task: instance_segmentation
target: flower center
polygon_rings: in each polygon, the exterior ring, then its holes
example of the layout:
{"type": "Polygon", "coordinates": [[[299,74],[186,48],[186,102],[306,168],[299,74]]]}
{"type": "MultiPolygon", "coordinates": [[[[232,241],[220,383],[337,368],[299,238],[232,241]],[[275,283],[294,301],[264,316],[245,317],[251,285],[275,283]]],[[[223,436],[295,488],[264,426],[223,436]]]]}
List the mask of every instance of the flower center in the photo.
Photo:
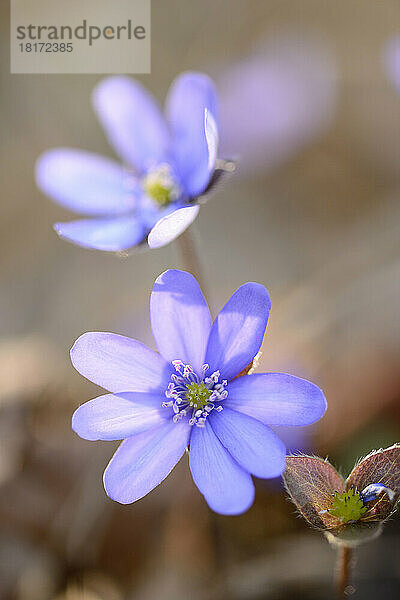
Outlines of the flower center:
{"type": "Polygon", "coordinates": [[[206,406],[211,395],[211,391],[205,384],[202,380],[200,384],[194,382],[186,385],[187,390],[186,397],[190,405],[196,408],[203,408],[206,406]]]}
{"type": "Polygon", "coordinates": [[[161,208],[168,206],[172,202],[178,199],[181,193],[181,191],[172,173],[171,167],[167,164],[163,163],[148,172],[144,178],[142,183],[145,193],[161,208]]]}
{"type": "Polygon", "coordinates": [[[215,371],[211,376],[205,378],[205,374],[210,365],[204,364],[202,368],[202,377],[198,376],[190,365],[185,364],[179,360],[174,360],[172,363],[176,372],[171,375],[171,380],[165,393],[165,397],[169,400],[162,403],[162,407],[169,407],[173,409],[174,413],[173,421],[176,423],[187,416],[189,424],[204,428],[207,417],[214,410],[220,413],[223,409],[220,403],[227,397],[228,393],[226,389],[227,384],[227,380],[219,381],[220,375],[219,371],[215,371]]]}
{"type": "Polygon", "coordinates": [[[341,522],[358,521],[361,517],[369,509],[364,504],[363,500],[357,492],[352,489],[351,490],[341,493],[336,492],[333,499],[332,506],[328,511],[331,515],[337,517],[343,521],[341,522]]]}

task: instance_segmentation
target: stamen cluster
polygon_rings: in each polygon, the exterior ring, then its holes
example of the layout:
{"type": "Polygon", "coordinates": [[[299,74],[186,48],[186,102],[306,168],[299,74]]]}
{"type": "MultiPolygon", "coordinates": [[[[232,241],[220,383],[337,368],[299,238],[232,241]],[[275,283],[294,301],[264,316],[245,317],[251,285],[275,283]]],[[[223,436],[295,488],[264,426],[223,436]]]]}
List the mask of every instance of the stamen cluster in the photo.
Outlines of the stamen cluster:
{"type": "Polygon", "coordinates": [[[177,372],[171,375],[171,380],[165,393],[165,395],[169,400],[162,403],[162,407],[172,407],[174,414],[173,421],[176,423],[186,416],[189,416],[189,425],[195,425],[199,427],[204,427],[207,417],[214,410],[220,413],[223,409],[220,403],[228,397],[228,391],[225,389],[227,385],[227,380],[219,381],[220,373],[218,370],[213,373],[208,377],[204,377],[209,367],[208,363],[202,366],[202,375],[200,378],[192,367],[179,360],[175,360],[171,362],[177,372]]]}
{"type": "Polygon", "coordinates": [[[178,199],[181,194],[181,191],[172,173],[171,167],[167,163],[163,163],[155,168],[150,170],[145,177],[143,181],[143,187],[146,193],[159,207],[163,207],[167,206],[172,202],[178,199]]]}

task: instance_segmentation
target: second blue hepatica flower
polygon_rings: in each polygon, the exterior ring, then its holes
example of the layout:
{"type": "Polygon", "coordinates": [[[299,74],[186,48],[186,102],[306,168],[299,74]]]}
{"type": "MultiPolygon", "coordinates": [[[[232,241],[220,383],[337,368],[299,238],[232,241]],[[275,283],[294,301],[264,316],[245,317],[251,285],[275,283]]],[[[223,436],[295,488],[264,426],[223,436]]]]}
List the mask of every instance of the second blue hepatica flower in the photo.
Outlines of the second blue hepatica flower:
{"type": "Polygon", "coordinates": [[[177,77],[171,87],[167,98],[165,116],[161,112],[155,100],[138,81],[122,76],[110,77],[100,82],[93,92],[93,104],[110,142],[124,164],[96,154],[76,149],[58,148],[47,151],[38,160],[36,174],[38,186],[61,205],[85,217],[75,221],[55,224],[55,229],[60,236],[78,245],[105,251],[123,251],[147,241],[150,247],[163,246],[182,233],[197,215],[199,208],[197,200],[209,187],[214,175],[218,140],[217,127],[217,98],[213,82],[203,73],[186,72],[177,77]]]}
{"type": "Polygon", "coordinates": [[[73,415],[73,429],[83,438],[89,440],[124,440],[110,462],[104,474],[105,489],[110,498],[124,504],[132,503],[146,495],[168,475],[185,451],[189,448],[189,465],[195,483],[213,511],[224,514],[239,514],[248,509],[253,502],[254,488],[251,475],[263,478],[278,477],[285,469],[285,446],[269,426],[299,426],[311,424],[323,416],[326,408],[326,401],[320,389],[306,380],[284,373],[244,374],[261,347],[270,309],[268,290],[258,283],[247,283],[236,291],[212,323],[208,306],[197,282],[189,273],[170,269],[157,278],[151,295],[150,308],[152,330],[159,352],[155,352],[135,340],[111,333],[92,332],[82,335],[72,348],[71,357],[75,368],[88,379],[110,392],[81,405],[73,415]]]}

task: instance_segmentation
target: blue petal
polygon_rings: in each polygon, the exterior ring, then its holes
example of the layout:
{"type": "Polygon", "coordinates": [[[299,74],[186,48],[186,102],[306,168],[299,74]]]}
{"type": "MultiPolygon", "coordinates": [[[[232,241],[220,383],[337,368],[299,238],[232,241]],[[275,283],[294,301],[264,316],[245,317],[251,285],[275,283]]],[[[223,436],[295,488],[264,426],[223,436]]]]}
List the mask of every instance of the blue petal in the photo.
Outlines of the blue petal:
{"type": "Polygon", "coordinates": [[[104,473],[104,486],[108,496],[112,499],[123,504],[128,504],[134,502],[147,494],[160,483],[170,472],[180,459],[188,444],[191,428],[186,422],[175,423],[169,422],[153,430],[146,431],[124,441],[114,455],[104,473]]]}
{"type": "Polygon", "coordinates": [[[166,245],[183,233],[186,229],[194,220],[197,216],[200,207],[196,205],[181,208],[159,219],[150,232],[148,236],[148,243],[150,248],[158,248],[166,245]]]}
{"type": "Polygon", "coordinates": [[[177,270],[168,270],[159,276],[154,285],[150,302],[151,324],[153,334],[159,350],[163,357],[168,361],[179,359],[192,366],[197,373],[201,374],[207,342],[211,326],[211,319],[209,309],[199,286],[194,277],[189,273],[177,270]]]}
{"type": "Polygon", "coordinates": [[[286,450],[284,445],[275,433],[268,427],[257,420],[228,408],[224,406],[222,412],[210,415],[209,419],[213,430],[223,445],[238,463],[247,471],[261,478],[272,478],[281,475],[285,468],[285,460],[286,450]]]}
{"type": "Polygon", "coordinates": [[[139,191],[138,182],[123,169],[121,165],[114,161],[96,154],[67,148],[58,148],[43,153],[39,158],[36,165],[36,181],[39,188],[46,194],[63,206],[79,214],[94,215],[106,215],[121,214],[133,210],[136,202],[135,198],[139,191]]]}
{"type": "Polygon", "coordinates": [[[93,104],[110,142],[123,160],[142,172],[150,166],[167,160],[170,140],[167,124],[154,98],[138,81],[124,76],[114,76],[102,80],[95,89],[93,95],[93,104]]]}
{"type": "Polygon", "coordinates": [[[218,130],[216,122],[214,117],[211,112],[206,109],[205,114],[205,132],[208,151],[208,166],[209,178],[214,171],[217,158],[218,142],[219,141],[218,134],[218,130]]]}
{"type": "Polygon", "coordinates": [[[325,413],[327,405],[322,391],[313,383],[298,377],[282,373],[269,373],[242,376],[229,383],[229,394],[223,405],[253,417],[269,425],[300,426],[309,425],[320,419],[325,413]]]}
{"type": "Polygon", "coordinates": [[[210,424],[206,421],[205,428],[200,428],[194,425],[190,443],[189,463],[194,482],[205,498],[211,509],[221,514],[232,515],[243,513],[250,507],[254,499],[254,486],[250,475],[242,469],[223,446],[216,436],[210,424]]]}
{"type": "Polygon", "coordinates": [[[161,392],[157,395],[139,392],[122,392],[118,394],[109,394],[98,397],[85,403],[76,410],[72,418],[72,429],[81,437],[88,440],[120,440],[164,424],[166,420],[171,418],[171,412],[161,406],[166,397],[161,392]]]}
{"type": "MultiPolygon", "coordinates": [[[[188,72],[176,78],[172,85],[167,98],[167,114],[171,125],[173,138],[175,163],[186,191],[189,197],[197,197],[206,187],[210,177],[210,171],[209,146],[207,142],[205,122],[206,110],[212,117],[214,124],[217,118],[217,94],[213,83],[205,74],[188,72]]],[[[215,124],[213,138],[216,139],[216,126],[215,124]]]]}
{"type": "Polygon", "coordinates": [[[238,374],[251,363],[261,346],[267,322],[271,304],[268,292],[262,285],[255,283],[247,283],[239,288],[232,296],[217,317],[212,327],[206,353],[206,361],[210,366],[210,373],[216,370],[220,371],[222,379],[230,380],[238,374]]]}
{"type": "Polygon", "coordinates": [[[163,394],[170,380],[171,368],[160,355],[134,339],[111,333],[97,332],[88,332],[78,338],[71,350],[71,361],[79,373],[94,383],[112,392],[134,391],[139,392],[154,392],[159,391],[163,394]]]}
{"type": "Polygon", "coordinates": [[[55,224],[54,229],[60,237],[82,247],[114,252],[121,251],[132,247],[142,242],[146,233],[145,228],[141,220],[133,216],[127,216],[125,217],[103,219],[85,219],[69,222],[55,224]]]}
{"type": "Polygon", "coordinates": [[[360,495],[364,503],[374,501],[383,493],[387,494],[389,501],[393,501],[396,495],[394,491],[384,485],[380,483],[375,483],[369,485],[363,489],[360,495]]]}

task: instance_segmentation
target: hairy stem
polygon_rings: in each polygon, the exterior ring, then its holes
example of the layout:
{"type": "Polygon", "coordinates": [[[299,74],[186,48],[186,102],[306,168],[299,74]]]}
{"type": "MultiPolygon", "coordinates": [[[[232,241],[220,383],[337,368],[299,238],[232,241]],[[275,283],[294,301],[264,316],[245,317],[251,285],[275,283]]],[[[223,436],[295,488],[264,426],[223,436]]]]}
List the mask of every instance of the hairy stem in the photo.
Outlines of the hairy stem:
{"type": "Polygon", "coordinates": [[[205,296],[207,296],[207,292],[204,281],[203,271],[198,254],[195,241],[191,227],[189,227],[177,238],[183,266],[183,268],[191,273],[197,280],[205,296]]]}
{"type": "Polygon", "coordinates": [[[352,562],[352,549],[345,545],[338,546],[337,565],[337,593],[339,599],[343,599],[347,598],[350,592],[350,581],[352,562]]]}

